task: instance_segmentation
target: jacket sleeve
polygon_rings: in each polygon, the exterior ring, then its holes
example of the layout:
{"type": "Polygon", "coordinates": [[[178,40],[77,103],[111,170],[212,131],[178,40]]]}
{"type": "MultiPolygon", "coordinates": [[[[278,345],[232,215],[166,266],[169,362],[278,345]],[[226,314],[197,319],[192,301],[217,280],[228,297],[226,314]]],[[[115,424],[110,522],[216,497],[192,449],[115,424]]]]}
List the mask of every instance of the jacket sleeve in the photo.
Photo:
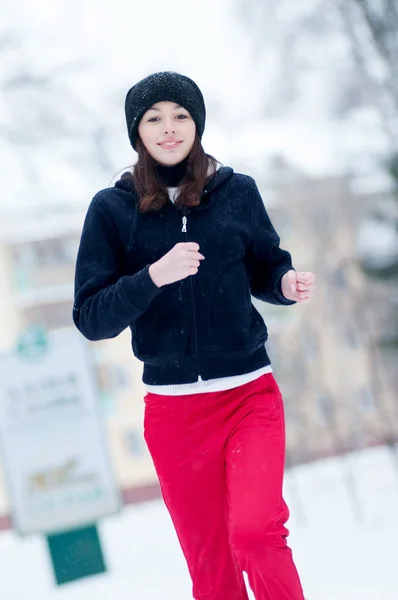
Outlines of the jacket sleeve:
{"type": "Polygon", "coordinates": [[[162,290],[153,283],[148,271],[148,266],[132,275],[121,275],[122,249],[111,214],[106,210],[98,196],[92,200],[85,219],[78,252],[75,273],[75,294],[73,312],[74,323],[81,333],[89,340],[98,340],[116,337],[136,319],[147,310],[153,300],[162,290]]]}
{"type": "Polygon", "coordinates": [[[271,222],[256,184],[253,179],[249,177],[251,189],[251,233],[249,245],[245,259],[247,272],[249,277],[251,293],[256,298],[268,303],[282,305],[292,305],[296,302],[286,299],[283,295],[281,289],[281,279],[286,272],[293,269],[290,253],[280,248],[280,239],[271,222]]]}

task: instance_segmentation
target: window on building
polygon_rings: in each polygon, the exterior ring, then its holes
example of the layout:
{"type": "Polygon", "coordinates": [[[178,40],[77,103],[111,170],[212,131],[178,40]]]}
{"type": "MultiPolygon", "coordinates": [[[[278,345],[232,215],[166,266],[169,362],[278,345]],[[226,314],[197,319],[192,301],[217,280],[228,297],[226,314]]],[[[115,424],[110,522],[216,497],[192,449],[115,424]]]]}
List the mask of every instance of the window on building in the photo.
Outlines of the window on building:
{"type": "Polygon", "coordinates": [[[33,325],[39,325],[45,329],[50,330],[73,326],[72,313],[72,302],[59,302],[61,303],[49,304],[27,308],[24,311],[24,320],[26,326],[33,325]]]}
{"type": "Polygon", "coordinates": [[[303,409],[297,402],[297,398],[288,394],[284,394],[284,407],[286,422],[295,427],[302,425],[305,420],[305,413],[303,409]]]}
{"type": "Polygon", "coordinates": [[[114,392],[128,387],[131,383],[130,373],[124,365],[108,363],[102,363],[96,367],[101,391],[108,392],[114,392]]]}
{"type": "Polygon", "coordinates": [[[274,339],[268,339],[267,342],[267,352],[271,360],[271,362],[276,364],[280,362],[281,360],[281,350],[279,345],[276,340],[276,338],[272,338],[274,339]]]}
{"type": "Polygon", "coordinates": [[[334,410],[333,401],[331,397],[327,395],[320,395],[317,400],[317,405],[318,413],[322,421],[325,425],[329,425],[333,424],[334,418],[334,410]]]}
{"type": "Polygon", "coordinates": [[[79,245],[79,238],[75,237],[69,238],[62,238],[62,250],[64,259],[68,263],[74,263],[76,259],[78,251],[79,245]]]}
{"type": "Polygon", "coordinates": [[[305,357],[308,359],[313,359],[317,357],[319,350],[318,335],[314,330],[307,326],[301,330],[301,343],[305,357]]]}
{"type": "Polygon", "coordinates": [[[362,413],[366,414],[373,413],[376,409],[376,403],[373,395],[370,389],[365,387],[360,389],[356,393],[356,398],[358,407],[362,413]]]}
{"type": "Polygon", "coordinates": [[[146,447],[141,429],[134,428],[129,430],[125,433],[124,439],[126,444],[129,455],[138,458],[143,457],[146,453],[146,447]]]}
{"type": "Polygon", "coordinates": [[[339,267],[333,271],[332,278],[333,284],[335,285],[337,289],[341,290],[345,290],[347,287],[347,281],[346,274],[344,270],[344,267],[339,267]]]}
{"type": "Polygon", "coordinates": [[[33,243],[33,248],[36,256],[37,266],[49,266],[63,264],[68,264],[70,261],[67,250],[65,240],[61,238],[44,240],[33,243]]]}
{"type": "Polygon", "coordinates": [[[29,244],[20,244],[11,247],[11,254],[15,269],[16,268],[29,268],[35,266],[35,255],[32,246],[29,244]]]}
{"type": "Polygon", "coordinates": [[[284,211],[274,209],[269,211],[272,222],[280,237],[283,238],[289,237],[293,231],[292,220],[290,216],[284,211]]]}
{"type": "Polygon", "coordinates": [[[76,258],[79,241],[79,239],[74,237],[68,237],[64,238],[59,238],[42,240],[13,246],[12,253],[15,269],[22,269],[46,267],[69,264],[74,262],[76,258]]]}
{"type": "Polygon", "coordinates": [[[131,382],[130,379],[130,375],[127,369],[124,365],[119,364],[115,364],[111,366],[111,370],[112,382],[115,388],[119,389],[123,389],[128,387],[131,382]]]}
{"type": "Polygon", "coordinates": [[[357,348],[360,346],[361,342],[359,333],[358,328],[355,323],[350,322],[346,324],[344,328],[344,337],[347,344],[352,348],[357,348]]]}
{"type": "Polygon", "coordinates": [[[324,235],[330,233],[333,222],[327,206],[325,205],[320,205],[313,211],[312,215],[313,221],[318,231],[322,232],[324,235]]]}

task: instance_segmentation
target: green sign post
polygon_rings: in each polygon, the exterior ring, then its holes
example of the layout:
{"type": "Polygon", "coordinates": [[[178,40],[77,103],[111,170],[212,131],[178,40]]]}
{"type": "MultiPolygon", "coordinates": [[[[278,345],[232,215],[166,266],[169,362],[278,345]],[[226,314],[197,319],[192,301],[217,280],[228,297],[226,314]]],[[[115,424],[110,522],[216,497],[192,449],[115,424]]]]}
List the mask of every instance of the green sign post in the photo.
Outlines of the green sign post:
{"type": "Polygon", "coordinates": [[[55,578],[57,585],[61,585],[82,578],[106,572],[106,567],[99,537],[98,530],[95,524],[81,528],[48,535],[46,537],[54,571],[55,578]]]}

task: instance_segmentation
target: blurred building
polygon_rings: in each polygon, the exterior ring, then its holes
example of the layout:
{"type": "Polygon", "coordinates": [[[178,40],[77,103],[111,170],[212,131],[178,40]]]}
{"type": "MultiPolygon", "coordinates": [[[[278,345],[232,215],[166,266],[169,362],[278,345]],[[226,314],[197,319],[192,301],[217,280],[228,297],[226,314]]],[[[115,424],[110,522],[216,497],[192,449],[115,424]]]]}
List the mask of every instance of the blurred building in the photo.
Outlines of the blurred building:
{"type": "MultiPolygon", "coordinates": [[[[317,274],[317,292],[310,306],[281,307],[255,302],[269,326],[270,336],[268,350],[285,400],[287,433],[287,464],[294,464],[398,439],[398,408],[395,402],[393,378],[396,374],[395,361],[385,361],[378,348],[381,319],[372,319],[372,312],[386,288],[381,284],[379,295],[368,295],[368,284],[356,257],[356,229],[365,209],[370,210],[360,194],[354,194],[349,178],[308,180],[280,161],[275,161],[271,188],[264,183],[262,193],[272,220],[281,237],[281,245],[291,251],[296,269],[311,270],[317,274]]],[[[13,347],[19,334],[30,325],[40,325],[50,330],[72,326],[73,281],[76,255],[86,208],[57,207],[50,209],[34,209],[7,214],[0,223],[0,285],[2,291],[0,305],[0,350],[6,351],[13,347]]],[[[142,368],[131,352],[129,330],[114,339],[94,343],[88,342],[98,384],[99,400],[106,423],[111,454],[119,483],[127,501],[134,499],[134,490],[153,490],[156,485],[153,467],[142,436],[144,388],[141,379],[142,368]]],[[[0,470],[0,516],[9,509],[0,470]]]]}
{"type": "Polygon", "coordinates": [[[281,237],[281,245],[291,251],[296,269],[314,271],[317,276],[317,291],[310,305],[282,308],[262,304],[258,306],[270,323],[269,351],[285,400],[287,427],[287,464],[293,464],[381,443],[398,441],[398,406],[396,402],[396,359],[388,361],[380,348],[381,320],[373,318],[387,287],[381,283],[379,294],[368,294],[369,283],[357,260],[356,245],[358,225],[371,208],[371,203],[365,204],[362,196],[353,193],[350,178],[341,177],[313,180],[296,177],[273,188],[274,201],[269,210],[273,222],[281,237]]]}
{"type": "MultiPolygon", "coordinates": [[[[0,222],[0,285],[1,289],[0,314],[0,352],[12,349],[22,331],[31,325],[38,325],[50,330],[74,326],[72,321],[73,287],[75,262],[85,210],[58,206],[51,209],[24,210],[19,212],[8,212],[0,222]]],[[[141,380],[141,364],[134,358],[130,349],[129,331],[125,331],[119,338],[93,343],[87,341],[98,385],[100,406],[106,422],[109,445],[117,478],[128,500],[137,486],[152,486],[155,482],[153,467],[142,436],[143,403],[142,399],[144,392],[141,380]]],[[[1,479],[1,467],[0,463],[0,515],[9,512],[8,500],[1,479]]]]}

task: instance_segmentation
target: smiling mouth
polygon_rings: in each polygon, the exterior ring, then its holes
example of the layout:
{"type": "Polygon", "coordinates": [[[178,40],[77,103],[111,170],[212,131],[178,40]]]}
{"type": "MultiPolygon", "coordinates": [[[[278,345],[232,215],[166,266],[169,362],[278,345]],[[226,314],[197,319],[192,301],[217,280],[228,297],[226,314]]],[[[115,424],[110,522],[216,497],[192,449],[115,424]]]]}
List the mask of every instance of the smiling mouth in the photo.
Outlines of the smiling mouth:
{"type": "Polygon", "coordinates": [[[176,148],[183,142],[181,141],[176,141],[172,142],[163,142],[159,144],[158,145],[162,148],[167,150],[171,150],[176,148]]]}

